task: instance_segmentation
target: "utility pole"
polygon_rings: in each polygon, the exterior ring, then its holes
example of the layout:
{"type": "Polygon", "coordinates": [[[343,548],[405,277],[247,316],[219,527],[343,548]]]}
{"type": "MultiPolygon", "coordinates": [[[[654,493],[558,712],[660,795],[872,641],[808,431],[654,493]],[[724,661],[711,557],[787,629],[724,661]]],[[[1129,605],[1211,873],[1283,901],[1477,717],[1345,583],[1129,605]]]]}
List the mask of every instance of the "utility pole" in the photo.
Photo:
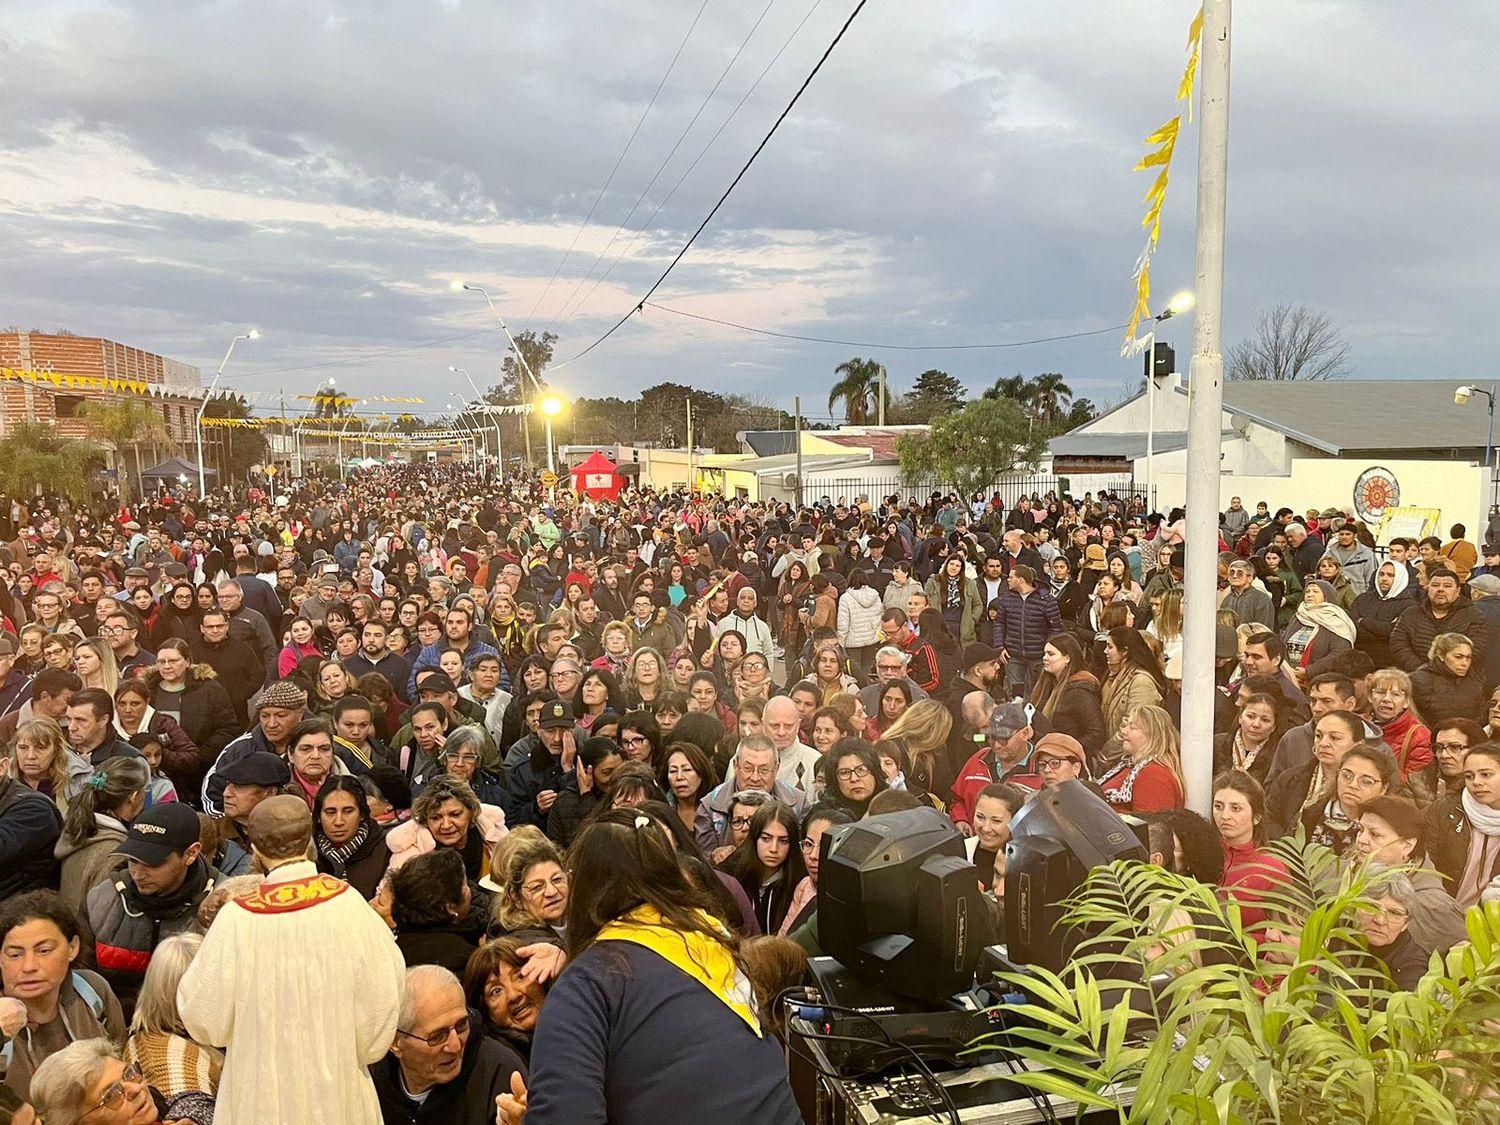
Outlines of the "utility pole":
{"type": "Polygon", "coordinates": [[[878,425],[883,428],[886,423],[886,388],[887,370],[883,363],[878,365],[879,377],[877,411],[878,425]]]}
{"type": "Polygon", "coordinates": [[[1194,345],[1190,368],[1186,496],[1187,554],[1185,573],[1182,726],[1183,763],[1189,807],[1207,816],[1212,802],[1216,584],[1223,392],[1222,318],[1227,187],[1231,0],[1205,0],[1203,8],[1197,211],[1194,345]]]}
{"type": "Polygon", "coordinates": [[[800,512],[802,505],[803,495],[802,472],[803,472],[801,439],[802,425],[802,417],[800,407],[800,395],[794,398],[794,437],[796,464],[795,472],[796,478],[796,489],[795,493],[796,505],[800,512]]]}
{"type": "Polygon", "coordinates": [[[694,440],[691,398],[687,396],[685,400],[686,408],[687,439],[686,444],[686,477],[688,494],[690,498],[693,491],[693,458],[694,440]]]}

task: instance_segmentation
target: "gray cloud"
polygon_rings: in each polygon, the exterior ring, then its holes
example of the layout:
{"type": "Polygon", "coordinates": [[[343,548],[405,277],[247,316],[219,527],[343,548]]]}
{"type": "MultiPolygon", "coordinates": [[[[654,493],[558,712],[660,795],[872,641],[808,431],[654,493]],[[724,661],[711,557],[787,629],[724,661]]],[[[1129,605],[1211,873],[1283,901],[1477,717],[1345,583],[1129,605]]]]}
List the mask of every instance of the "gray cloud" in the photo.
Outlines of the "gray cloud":
{"type": "MultiPolygon", "coordinates": [[[[594,260],[748,31],[761,6],[711,3],[583,239],[534,315],[529,315],[701,1],[413,5],[404,2],[158,6],[132,0],[23,18],[0,33],[0,202],[0,230],[9,266],[0,281],[7,321],[42,322],[115,337],[211,367],[238,324],[260,323],[267,337],[235,358],[239,386],[336,376],[375,393],[397,393],[456,362],[492,378],[500,343],[482,301],[445,292],[447,276],[493,278],[512,326],[546,326],[610,267],[594,260]],[[61,184],[50,169],[82,150],[101,159],[61,184]],[[469,340],[391,353],[471,331],[469,340]]],[[[734,196],[658,296],[661,302],[794,332],[887,342],[1007,340],[1107,327],[1125,318],[1145,175],[1129,171],[1145,135],[1170,114],[1191,4],[871,5],[734,196]]],[[[1495,150],[1489,144],[1500,100],[1488,75],[1500,25],[1494,5],[1271,0],[1237,10],[1225,342],[1245,332],[1260,309],[1285,298],[1327,310],[1346,326],[1361,375],[1470,374],[1494,355],[1495,150]]],[[[813,400],[851,349],[742,335],[649,310],[560,378],[574,394],[615,392],[668,378],[813,400]]],[[[604,330],[665,267],[828,41],[851,5],[826,0],[680,191],[578,314],[559,317],[563,359],[604,330]]],[[[1005,352],[884,354],[898,384],[928,366],[944,366],[975,389],[1014,371],[1062,370],[1078,392],[1105,399],[1138,370],[1111,335],[1005,352]]],[[[811,5],[779,0],[632,223],[639,227],[811,5]]],[[[1195,131],[1180,146],[1155,277],[1159,293],[1191,281],[1195,131]]],[[[1191,325],[1170,334],[1185,357],[1191,325]]]]}

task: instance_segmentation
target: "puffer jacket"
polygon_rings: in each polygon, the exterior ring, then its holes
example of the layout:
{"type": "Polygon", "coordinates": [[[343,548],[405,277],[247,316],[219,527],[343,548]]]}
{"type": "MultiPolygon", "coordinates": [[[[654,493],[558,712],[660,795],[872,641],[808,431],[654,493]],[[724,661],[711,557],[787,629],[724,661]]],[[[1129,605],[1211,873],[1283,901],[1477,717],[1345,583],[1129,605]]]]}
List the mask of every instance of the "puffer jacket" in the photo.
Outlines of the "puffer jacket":
{"type": "Polygon", "coordinates": [[[1413,692],[1412,702],[1418,712],[1434,730],[1441,721],[1454,718],[1464,718],[1482,722],[1486,713],[1486,694],[1482,679],[1483,669],[1474,664],[1468,674],[1459,678],[1441,660],[1429,660],[1425,666],[1411,673],[1413,692]]]}
{"type": "Polygon", "coordinates": [[[1388,723],[1381,724],[1383,742],[1395,757],[1399,770],[1400,781],[1408,787],[1410,796],[1420,806],[1425,807],[1432,802],[1435,791],[1435,760],[1431,745],[1431,731],[1422,723],[1413,709],[1409,707],[1388,723]]]}
{"type": "Polygon", "coordinates": [[[221,873],[201,858],[196,862],[199,870],[189,869],[187,880],[201,883],[190,896],[175,895],[170,905],[156,905],[138,893],[126,869],[96,884],[88,893],[82,919],[92,937],[97,965],[116,993],[127,1003],[135,998],[156,946],[165,938],[180,933],[204,933],[197,920],[197,908],[205,896],[223,879],[221,873]]]}
{"type": "Polygon", "coordinates": [[[1101,685],[1095,676],[1087,671],[1079,671],[1070,676],[1064,685],[1056,706],[1050,718],[1053,731],[1067,734],[1078,740],[1088,754],[1091,762],[1096,762],[1107,740],[1114,732],[1107,730],[1101,702],[1101,685]]]}
{"type": "Polygon", "coordinates": [[[1026,597],[1015,591],[1008,591],[991,603],[991,607],[997,609],[992,644],[1012,657],[1027,660],[1039,660],[1043,655],[1047,639],[1062,631],[1063,625],[1058,603],[1051,593],[1039,588],[1026,597]]]}
{"type": "MultiPolygon", "coordinates": [[[[394,872],[415,856],[436,850],[437,844],[429,829],[414,820],[408,820],[390,829],[385,837],[391,856],[387,872],[394,872]]],[[[487,852],[507,834],[506,816],[501,808],[490,805],[481,805],[478,826],[487,852]]]]}
{"type": "Polygon", "coordinates": [[[881,594],[874,587],[866,586],[858,589],[847,590],[839,597],[837,615],[837,639],[846,649],[866,647],[878,643],[883,606],[881,594]]]}
{"type": "Polygon", "coordinates": [[[1425,664],[1432,641],[1441,633],[1459,633],[1469,638],[1474,648],[1476,660],[1483,665],[1487,656],[1490,639],[1488,618],[1469,601],[1461,599],[1444,618],[1439,619],[1433,615],[1430,604],[1424,598],[1400,615],[1390,635],[1390,652],[1395,666],[1412,673],[1425,664]]]}
{"type": "Polygon", "coordinates": [[[1350,614],[1357,628],[1355,648],[1368,653],[1376,669],[1394,666],[1389,641],[1398,618],[1417,604],[1415,593],[1404,584],[1404,566],[1398,574],[1400,589],[1383,598],[1374,586],[1358,596],[1350,608],[1350,614]]]}

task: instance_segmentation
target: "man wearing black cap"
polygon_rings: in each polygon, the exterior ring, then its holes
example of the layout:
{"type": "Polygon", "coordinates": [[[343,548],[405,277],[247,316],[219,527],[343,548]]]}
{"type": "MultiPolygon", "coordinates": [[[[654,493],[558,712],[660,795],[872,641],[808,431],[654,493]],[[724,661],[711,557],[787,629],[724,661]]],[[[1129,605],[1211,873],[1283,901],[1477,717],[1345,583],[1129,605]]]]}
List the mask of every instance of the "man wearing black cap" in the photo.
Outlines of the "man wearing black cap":
{"type": "Polygon", "coordinates": [[[218,868],[226,878],[251,873],[252,856],[247,828],[249,816],[261,802],[280,793],[290,781],[290,768],[282,757],[266,751],[256,751],[228,764],[217,775],[223,783],[223,800],[224,816],[220,824],[220,846],[216,859],[218,868]]]}
{"type": "Polygon", "coordinates": [[[198,815],[186,804],[171,802],[148,808],[136,817],[115,853],[126,858],[126,865],[94,886],[86,898],[84,915],[93,939],[97,965],[126,1006],[137,993],[153,952],[162,939],[183,932],[203,932],[196,919],[198,906],[222,876],[203,858],[198,815]]]}
{"type": "Polygon", "coordinates": [[[543,704],[538,723],[538,744],[529,758],[511,768],[507,781],[507,804],[505,808],[507,822],[512,828],[520,824],[530,824],[545,830],[550,812],[574,764],[576,753],[573,736],[574,716],[567,703],[554,698],[543,704]]]}

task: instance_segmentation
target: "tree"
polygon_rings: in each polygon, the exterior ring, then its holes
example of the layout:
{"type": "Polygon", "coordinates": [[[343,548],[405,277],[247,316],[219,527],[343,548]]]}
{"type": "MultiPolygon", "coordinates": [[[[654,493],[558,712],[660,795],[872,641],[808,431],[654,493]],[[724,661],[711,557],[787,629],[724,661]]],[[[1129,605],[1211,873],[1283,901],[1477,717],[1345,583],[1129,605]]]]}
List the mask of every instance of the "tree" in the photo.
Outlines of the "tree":
{"type": "MultiPolygon", "coordinates": [[[[886,373],[884,366],[875,360],[855,357],[836,366],[834,374],[842,376],[831,389],[828,400],[828,408],[831,415],[837,402],[843,401],[846,420],[850,425],[867,425],[879,417],[879,396],[881,382],[886,373]]],[[[885,399],[888,414],[890,406],[890,393],[887,386],[885,399]]]]}
{"type": "Polygon", "coordinates": [[[489,401],[499,404],[515,403],[530,400],[535,394],[535,389],[517,355],[524,358],[532,373],[544,388],[548,385],[543,373],[553,358],[557,334],[548,331],[539,336],[531,329],[516,334],[514,346],[509,347],[501,365],[502,374],[500,383],[491,388],[486,397],[489,401]]]}
{"type": "MultiPolygon", "coordinates": [[[[248,478],[250,466],[265,463],[268,445],[264,430],[252,427],[227,427],[213,431],[222,435],[220,469],[232,478],[248,478]]],[[[247,419],[252,416],[248,401],[239,395],[222,394],[207,401],[204,417],[247,419]]]]}
{"type": "Polygon", "coordinates": [[[1054,436],[1058,434],[1067,433],[1093,420],[1098,414],[1098,410],[1089,398],[1079,398],[1072,402],[1067,412],[1059,420],[1054,430],[1054,436]]]}
{"type": "Polygon", "coordinates": [[[1254,381],[1311,381],[1340,379],[1349,373],[1351,347],[1331,318],[1304,306],[1282,303],[1261,315],[1251,335],[1230,349],[1225,361],[1225,375],[1228,379],[1254,381]]]}
{"type": "Polygon", "coordinates": [[[33,496],[39,488],[55,491],[75,501],[86,501],[89,495],[90,470],[104,465],[104,450],[95,443],[61,437],[51,426],[33,422],[19,422],[11,425],[5,437],[0,439],[0,492],[15,497],[33,496]]]}
{"type": "Polygon", "coordinates": [[[1034,399],[1034,392],[1030,380],[1024,375],[1018,373],[1012,377],[997,378],[993,386],[983,392],[982,398],[990,400],[1007,399],[1014,401],[1024,409],[1030,409],[1034,399]]]}
{"type": "Polygon", "coordinates": [[[1046,437],[1012,398],[980,398],[954,413],[936,419],[926,434],[902,434],[896,445],[903,475],[909,483],[929,478],[952,486],[961,496],[989,490],[999,478],[1011,473],[1035,470],[1046,448],[1046,437]]]}
{"type": "Polygon", "coordinates": [[[903,396],[898,413],[902,422],[910,424],[924,424],[939,416],[961,409],[968,396],[966,388],[958,379],[939,369],[929,369],[919,375],[911,391],[903,396]]]}
{"type": "Polygon", "coordinates": [[[1031,403],[1038,419],[1050,429],[1056,425],[1059,419],[1063,415],[1072,396],[1072,391],[1060,373],[1041,373],[1031,381],[1030,388],[1031,403]]]}
{"type": "Polygon", "coordinates": [[[342,396],[334,383],[330,382],[314,392],[310,414],[313,418],[334,419],[345,417],[353,413],[347,396],[342,396]]]}
{"type": "Polygon", "coordinates": [[[132,450],[136,470],[137,494],[144,494],[140,448],[144,444],[175,448],[165,419],[150,401],[133,397],[121,397],[111,400],[92,400],[85,403],[78,412],[93,436],[109,442],[116,451],[116,468],[121,496],[128,500],[132,494],[127,475],[123,468],[125,449],[132,450]]]}

